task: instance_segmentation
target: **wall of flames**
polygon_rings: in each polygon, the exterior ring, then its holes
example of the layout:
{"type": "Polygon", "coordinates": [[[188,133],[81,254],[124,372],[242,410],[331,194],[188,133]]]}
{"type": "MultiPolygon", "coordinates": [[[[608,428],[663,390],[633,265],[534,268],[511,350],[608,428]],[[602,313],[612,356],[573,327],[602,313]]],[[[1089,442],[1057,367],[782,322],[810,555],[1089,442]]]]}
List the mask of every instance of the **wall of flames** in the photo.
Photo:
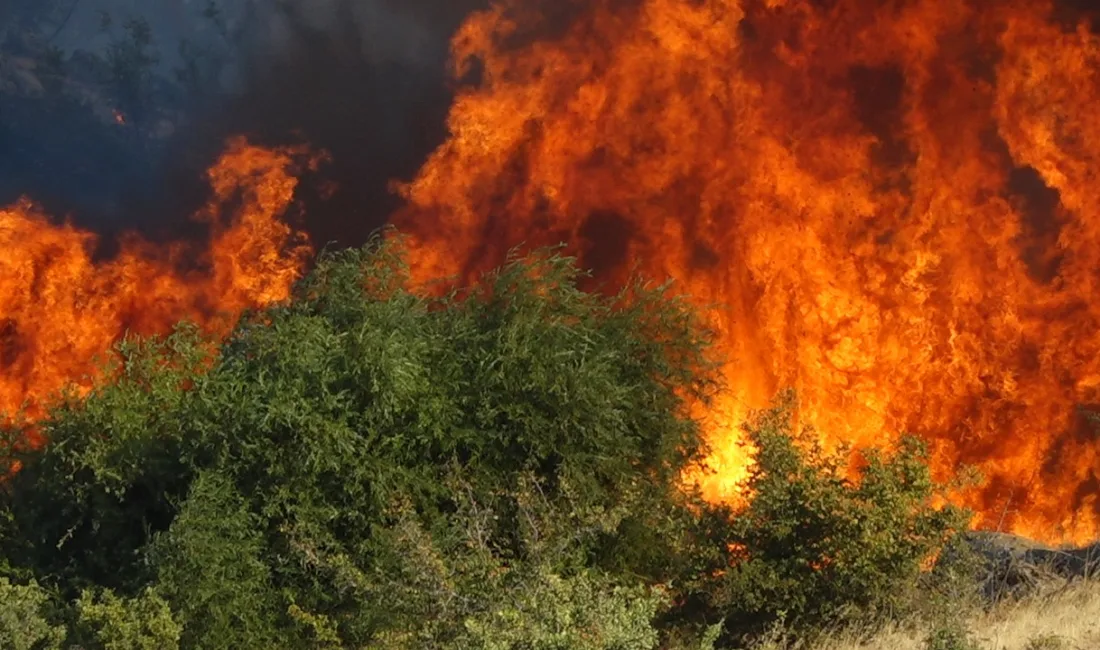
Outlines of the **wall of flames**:
{"type": "Polygon", "coordinates": [[[96,237],[67,224],[55,225],[28,199],[0,209],[0,412],[11,414],[25,407],[30,418],[41,414],[42,403],[73,382],[80,389],[87,389],[96,377],[104,354],[126,333],[144,334],[167,333],[181,319],[187,318],[214,334],[226,334],[244,309],[287,298],[311,251],[302,238],[280,219],[290,205],[297,182],[295,170],[316,162],[299,149],[265,150],[236,139],[208,172],[212,199],[195,217],[210,224],[210,238],[204,247],[185,243],[158,247],[134,235],[122,237],[118,254],[105,263],[93,261],[96,237]],[[232,215],[223,214],[233,204],[232,215]]]}
{"type": "MultiPolygon", "coordinates": [[[[946,475],[974,463],[987,481],[957,498],[979,512],[975,526],[1000,527],[1041,539],[1083,541],[1100,533],[1100,442],[1078,409],[1100,401],[1100,119],[1100,39],[1083,23],[1065,19],[1045,0],[586,0],[500,0],[492,10],[472,15],[453,39],[457,76],[477,79],[459,92],[449,115],[450,137],[402,190],[408,204],[393,221],[414,238],[415,268],[420,277],[467,276],[496,263],[514,245],[569,242],[601,279],[614,284],[634,267],[656,278],[671,277],[706,310],[728,356],[728,392],[707,419],[715,472],[695,478],[711,499],[732,499],[749,461],[737,427],[749,409],[763,407],[778,388],[793,385],[801,395],[801,415],[829,444],[887,445],[905,430],[931,441],[936,469],[946,475]]],[[[184,247],[156,248],[130,237],[118,259],[97,266],[86,253],[93,236],[50,223],[26,201],[0,212],[0,316],[4,316],[0,406],[12,407],[79,377],[122,330],[161,331],[183,315],[215,327],[212,317],[285,297],[309,251],[278,218],[293,198],[292,151],[264,151],[236,142],[210,172],[215,198],[202,217],[214,221],[229,195],[244,196],[236,216],[213,230],[203,271],[179,272],[184,247]]]]}
{"type": "Polygon", "coordinates": [[[655,277],[673,277],[710,312],[728,354],[730,392],[711,425],[717,473],[701,479],[704,492],[716,499],[731,498],[747,464],[736,426],[747,409],[764,406],[777,387],[794,386],[803,404],[801,416],[829,442],[887,445],[899,430],[916,432],[932,441],[937,469],[947,474],[963,463],[977,464],[988,480],[982,489],[958,497],[982,513],[977,526],[999,526],[1041,538],[1086,539],[1097,534],[1100,443],[1078,414],[1077,405],[1095,402],[1100,381],[1100,120],[1100,39],[1084,25],[1060,20],[1049,1],[722,0],[558,1],[556,37],[533,40],[553,3],[510,0],[470,18],[453,40],[458,74],[481,77],[458,97],[449,116],[452,136],[404,189],[410,206],[397,223],[419,237],[423,275],[465,274],[519,243],[569,241],[604,278],[617,279],[634,264],[655,277]]]}

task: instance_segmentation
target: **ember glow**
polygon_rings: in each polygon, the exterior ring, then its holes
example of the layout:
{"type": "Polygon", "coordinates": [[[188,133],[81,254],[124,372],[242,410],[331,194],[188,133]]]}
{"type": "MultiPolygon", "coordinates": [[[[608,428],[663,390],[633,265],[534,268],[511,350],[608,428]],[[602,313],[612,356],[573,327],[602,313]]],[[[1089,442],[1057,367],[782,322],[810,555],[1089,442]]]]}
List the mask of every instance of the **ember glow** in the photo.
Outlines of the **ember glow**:
{"type": "Polygon", "coordinates": [[[451,135],[403,190],[410,206],[394,221],[415,236],[420,276],[466,275],[494,264],[514,245],[569,242],[601,279],[615,283],[636,266],[654,279],[672,277],[709,312],[728,356],[729,393],[710,419],[714,474],[696,478],[710,499],[732,499],[750,461],[739,441],[739,421],[784,386],[798,389],[802,420],[815,426],[828,444],[888,445],[904,430],[931,441],[937,471],[948,476],[963,464],[975,464],[986,477],[982,488],[957,496],[980,513],[976,526],[999,527],[1042,539],[1078,541],[1097,537],[1100,443],[1078,408],[1100,400],[1100,39],[1082,21],[1067,19],[1044,0],[832,0],[593,0],[586,2],[507,0],[470,17],[453,40],[457,76],[477,79],[460,92],[449,116],[451,135]]]}
{"type": "Polygon", "coordinates": [[[204,247],[180,244],[160,248],[132,235],[122,239],[118,255],[100,264],[91,259],[97,237],[68,225],[57,225],[27,199],[0,210],[0,410],[11,414],[26,403],[29,416],[40,414],[42,402],[73,381],[86,388],[99,367],[99,359],[125,332],[166,334],[179,319],[189,319],[216,334],[226,333],[242,310],[286,298],[311,249],[279,218],[290,204],[296,183],[294,167],[306,160],[300,150],[268,151],[235,140],[208,174],[213,196],[209,205],[195,217],[210,223],[211,238],[204,247]],[[224,219],[222,212],[232,200],[235,212],[224,219]]]}

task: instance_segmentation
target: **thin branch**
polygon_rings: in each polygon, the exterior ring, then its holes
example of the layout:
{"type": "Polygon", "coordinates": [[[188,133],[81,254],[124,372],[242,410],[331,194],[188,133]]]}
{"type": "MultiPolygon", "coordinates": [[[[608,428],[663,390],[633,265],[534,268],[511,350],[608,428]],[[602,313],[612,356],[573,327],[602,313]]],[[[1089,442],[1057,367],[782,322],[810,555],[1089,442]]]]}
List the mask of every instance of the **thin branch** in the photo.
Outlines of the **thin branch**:
{"type": "Polygon", "coordinates": [[[59,35],[67,25],[71,19],[80,0],[72,0],[67,13],[55,30],[53,34],[47,40],[47,42],[52,43],[59,35]]]}

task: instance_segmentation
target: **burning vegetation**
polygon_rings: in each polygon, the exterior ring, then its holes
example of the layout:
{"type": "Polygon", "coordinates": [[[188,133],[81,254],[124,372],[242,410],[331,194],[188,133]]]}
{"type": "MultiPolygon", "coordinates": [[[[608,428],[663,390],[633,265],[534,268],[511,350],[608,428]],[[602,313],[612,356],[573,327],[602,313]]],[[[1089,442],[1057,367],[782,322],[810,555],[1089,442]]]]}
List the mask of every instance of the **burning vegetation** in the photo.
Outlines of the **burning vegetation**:
{"type": "Polygon", "coordinates": [[[0,210],[0,357],[0,411],[12,413],[24,408],[29,416],[41,415],[41,404],[75,381],[78,388],[89,389],[111,347],[126,333],[145,335],[166,333],[182,318],[196,323],[212,334],[228,334],[243,310],[286,299],[312,250],[281,218],[289,211],[297,181],[293,170],[315,162],[298,150],[269,150],[248,145],[235,140],[207,174],[213,196],[209,205],[194,217],[209,226],[209,239],[204,246],[188,243],[158,246],[133,235],[124,236],[110,260],[94,260],[97,237],[67,224],[56,225],[28,199],[0,210]]]}
{"type": "MultiPolygon", "coordinates": [[[[391,221],[411,238],[413,272],[419,281],[454,275],[466,280],[499,264],[512,247],[567,242],[602,286],[619,287],[636,270],[657,281],[671,277],[705,314],[727,358],[724,393],[706,416],[712,472],[689,474],[712,502],[734,500],[752,461],[740,424],[787,386],[800,395],[799,421],[814,427],[826,448],[892,447],[906,431],[929,441],[933,471],[945,477],[974,464],[985,480],[954,498],[977,512],[976,527],[1004,529],[1046,540],[1084,541],[1100,534],[1100,444],[1083,410],[1100,401],[1100,126],[1100,38],[1086,22],[1047,1],[703,0],[596,0],[582,2],[503,0],[468,18],[453,39],[455,75],[462,83],[448,117],[450,136],[400,190],[407,203],[391,221]]],[[[198,216],[211,230],[204,248],[193,243],[159,246],[128,235],[108,261],[93,259],[96,236],[50,218],[27,199],[0,211],[0,406],[12,411],[94,374],[99,356],[126,332],[158,333],[185,317],[216,333],[227,333],[242,310],[285,299],[311,250],[282,218],[293,203],[296,167],[312,163],[301,150],[264,150],[236,140],[209,173],[212,201],[198,216]]]]}
{"type": "Polygon", "coordinates": [[[981,489],[956,496],[979,513],[976,526],[1005,528],[1039,538],[1089,540],[1098,534],[1100,445],[1079,407],[1097,402],[1100,383],[1100,307],[1094,290],[1100,277],[1100,130],[1093,115],[1100,102],[1100,36],[1047,1],[945,2],[658,0],[623,2],[503,2],[470,18],[454,38],[456,74],[474,81],[459,93],[449,116],[451,135],[403,190],[410,206],[395,221],[419,241],[417,273],[430,277],[483,270],[514,245],[568,241],[600,279],[614,286],[635,268],[656,279],[671,277],[706,310],[728,356],[728,390],[709,423],[715,474],[697,477],[707,496],[732,499],[750,461],[738,427],[748,410],[763,406],[778,388],[795,387],[801,399],[800,420],[816,427],[827,446],[889,446],[900,432],[913,431],[932,443],[934,470],[946,476],[971,463],[986,476],[981,489]]]}

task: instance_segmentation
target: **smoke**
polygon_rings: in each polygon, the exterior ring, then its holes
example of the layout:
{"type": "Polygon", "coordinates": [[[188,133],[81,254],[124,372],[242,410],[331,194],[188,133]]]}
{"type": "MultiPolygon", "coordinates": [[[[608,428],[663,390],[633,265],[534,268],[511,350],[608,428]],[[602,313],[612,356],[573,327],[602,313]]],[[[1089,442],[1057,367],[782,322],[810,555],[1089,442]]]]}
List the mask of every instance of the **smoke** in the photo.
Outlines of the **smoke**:
{"type": "MultiPolygon", "coordinates": [[[[412,2],[357,2],[349,0],[275,2],[261,13],[265,22],[244,48],[248,54],[236,61],[237,91],[208,105],[194,122],[207,149],[196,162],[201,169],[227,135],[242,133],[262,144],[283,144],[301,139],[331,154],[331,162],[321,173],[336,189],[331,195],[306,193],[305,200],[310,203],[305,226],[317,244],[355,245],[382,224],[398,203],[388,186],[393,179],[409,179],[446,134],[444,122],[452,97],[447,74],[448,40],[463,18],[480,3],[431,0],[412,2]]],[[[191,148],[197,135],[189,132],[182,143],[191,148]]]]}
{"type": "Polygon", "coordinates": [[[60,0],[41,31],[64,55],[65,77],[104,75],[104,70],[89,70],[87,51],[101,55],[128,37],[127,20],[145,20],[156,61],[142,90],[151,98],[151,107],[135,106],[124,125],[107,123],[87,102],[61,102],[44,111],[38,98],[0,98],[0,204],[26,194],[52,212],[107,235],[122,229],[136,229],[155,240],[197,235],[187,217],[206,195],[202,176],[230,136],[242,134],[261,144],[307,143],[332,155],[320,175],[332,185],[307,185],[304,227],[317,244],[356,245],[381,224],[398,203],[388,188],[392,180],[410,178],[427,155],[445,136],[444,120],[452,97],[447,68],[449,38],[467,14],[487,3],[482,0],[126,0],[60,0]]]}
{"type": "MultiPolygon", "coordinates": [[[[136,229],[157,240],[195,234],[187,216],[204,198],[203,174],[231,135],[243,134],[262,144],[308,143],[332,155],[321,176],[334,183],[335,192],[305,190],[305,227],[317,244],[357,245],[399,205],[388,188],[391,180],[411,178],[428,153],[447,135],[444,122],[452,97],[447,67],[449,38],[470,12],[487,7],[487,0],[102,0],[6,0],[29,6],[39,3],[55,6],[42,27],[47,39],[67,56],[64,75],[96,75],[83,52],[103,53],[124,38],[127,19],[147,20],[157,60],[148,91],[157,107],[170,109],[169,119],[131,120],[123,127],[107,124],[80,100],[43,110],[39,101],[0,97],[0,205],[26,194],[57,215],[71,215],[77,224],[107,234],[123,229],[136,229]]],[[[531,38],[554,38],[591,0],[538,3],[540,10],[524,16],[519,32],[531,38]]],[[[869,102],[867,123],[872,132],[889,133],[881,124],[896,118],[889,108],[869,102]]],[[[1072,25],[1089,5],[1085,0],[1059,0],[1058,7],[1072,25]]],[[[873,97],[893,82],[870,73],[853,81],[868,86],[873,97]]],[[[884,140],[882,155],[901,163],[909,153],[901,144],[884,140]]]]}

